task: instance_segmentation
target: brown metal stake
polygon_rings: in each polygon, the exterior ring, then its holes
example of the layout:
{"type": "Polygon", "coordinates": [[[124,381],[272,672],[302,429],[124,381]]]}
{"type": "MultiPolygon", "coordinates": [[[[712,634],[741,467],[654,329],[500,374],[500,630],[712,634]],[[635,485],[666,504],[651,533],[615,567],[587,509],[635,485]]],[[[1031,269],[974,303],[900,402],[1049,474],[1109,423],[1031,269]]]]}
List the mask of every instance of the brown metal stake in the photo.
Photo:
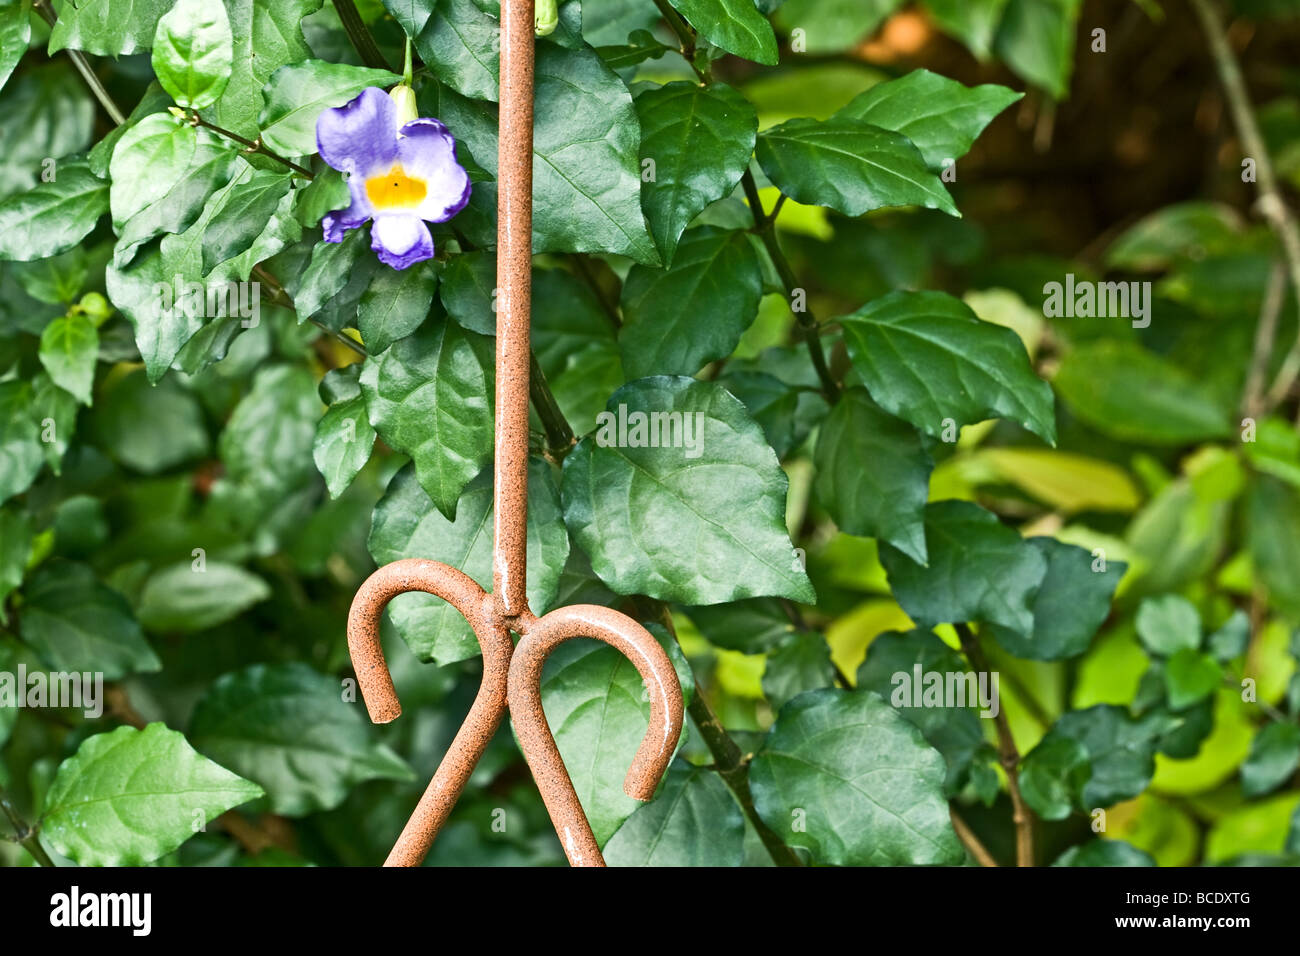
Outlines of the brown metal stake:
{"type": "Polygon", "coordinates": [[[372,722],[385,723],[399,716],[400,708],[378,638],[381,610],[395,596],[415,589],[444,598],[465,616],[478,637],[484,660],[483,680],[471,710],[384,865],[419,866],[509,707],[522,749],[571,865],[604,866],[604,861],[546,721],[539,691],[544,660],[557,645],[577,637],[595,638],[616,647],[632,661],[650,689],[650,725],[625,780],[624,791],[636,799],[649,800],[672,757],[683,723],[681,687],[666,652],[638,622],[608,608],[586,604],[557,609],[537,619],[528,607],[526,591],[529,364],[530,349],[534,52],[534,0],[502,0],[498,193],[498,301],[496,346],[493,593],[489,595],[467,575],[441,562],[415,559],[396,561],[374,572],[360,588],[351,607],[348,628],[349,651],[372,722]],[[510,631],[522,635],[518,648],[511,647],[510,631]]]}

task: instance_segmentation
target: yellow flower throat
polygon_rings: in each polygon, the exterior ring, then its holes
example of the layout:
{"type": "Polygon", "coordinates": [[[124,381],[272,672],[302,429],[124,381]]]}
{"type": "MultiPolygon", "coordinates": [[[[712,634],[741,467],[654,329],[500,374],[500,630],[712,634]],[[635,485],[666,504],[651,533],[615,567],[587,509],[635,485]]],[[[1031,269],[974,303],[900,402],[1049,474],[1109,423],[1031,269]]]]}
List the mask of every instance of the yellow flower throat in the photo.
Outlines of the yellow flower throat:
{"type": "Polygon", "coordinates": [[[426,183],[422,180],[407,177],[400,163],[396,163],[385,173],[368,178],[365,182],[366,193],[372,205],[378,210],[384,210],[415,207],[425,198],[427,191],[426,183]]]}

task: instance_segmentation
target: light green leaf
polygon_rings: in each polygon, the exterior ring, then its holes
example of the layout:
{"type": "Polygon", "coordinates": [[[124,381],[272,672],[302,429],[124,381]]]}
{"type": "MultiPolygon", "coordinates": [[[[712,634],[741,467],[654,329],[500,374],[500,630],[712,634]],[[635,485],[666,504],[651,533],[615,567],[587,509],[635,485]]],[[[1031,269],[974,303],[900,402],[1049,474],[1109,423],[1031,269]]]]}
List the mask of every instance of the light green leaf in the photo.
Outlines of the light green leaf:
{"type": "Polygon", "coordinates": [[[150,49],[159,19],[169,10],[175,0],[80,0],[59,4],[58,18],[50,33],[49,54],[65,49],[75,49],[99,55],[114,57],[137,53],[150,49]]]}
{"type": "Polygon", "coordinates": [[[949,420],[960,427],[995,417],[1007,418],[1036,433],[1051,445],[1055,443],[1055,415],[1051,388],[1035,375],[1020,338],[1010,329],[979,320],[966,304],[944,293],[899,291],[883,296],[842,319],[849,356],[874,400],[885,410],[908,421],[927,434],[942,439],[949,420]]]}
{"type": "Polygon", "coordinates": [[[638,593],[690,604],[721,603],[751,596],[774,595],[810,602],[816,598],[790,543],[783,521],[787,480],[760,430],[737,400],[718,385],[680,377],[654,377],[627,384],[610,397],[595,436],[584,439],[565,459],[562,489],[566,524],[588,555],[598,576],[617,593],[638,593]]]}
{"type": "Polygon", "coordinates": [[[161,663],[143,636],[127,602],[119,593],[100,583],[90,569],[83,565],[60,560],[44,564],[34,572],[24,589],[25,602],[20,620],[20,635],[52,669],[67,671],[100,671],[106,680],[116,680],[130,673],[159,671],[161,663]]]}
{"type": "Polygon", "coordinates": [[[71,394],[82,404],[92,405],[92,391],[99,346],[99,335],[95,324],[83,314],[74,312],[51,321],[41,336],[38,355],[41,363],[55,384],[71,394]]]}
{"type": "Polygon", "coordinates": [[[767,20],[757,10],[753,0],[672,0],[672,4],[689,22],[694,28],[713,44],[728,52],[765,65],[778,64],[779,55],[774,32],[767,20]]]}
{"type": "Polygon", "coordinates": [[[264,104],[263,88],[277,69],[288,64],[298,63],[312,57],[313,53],[302,34],[303,20],[321,8],[323,0],[224,0],[233,35],[233,56],[230,80],[208,119],[220,126],[251,139],[259,136],[259,117],[264,104]]]}
{"type": "Polygon", "coordinates": [[[971,502],[942,501],[929,504],[924,515],[929,566],[923,566],[889,544],[880,545],[880,560],[886,570],[895,598],[913,621],[926,628],[942,623],[978,622],[999,625],[1026,638],[1034,631],[1032,601],[1047,572],[1048,560],[1013,529],[1000,523],[996,516],[971,502]]]}
{"type": "Polygon", "coordinates": [[[634,98],[641,129],[640,160],[654,162],[654,179],[641,185],[641,204],[664,263],[671,266],[681,232],[707,205],[732,193],[747,167],[756,142],[757,118],[754,108],[739,92],[723,84],[703,86],[693,82],[681,81],[646,88],[634,98]]]}
{"type": "Polygon", "coordinates": [[[1278,479],[1261,474],[1253,479],[1247,501],[1247,536],[1256,574],[1267,590],[1270,602],[1284,612],[1292,622],[1300,622],[1300,492],[1278,479]]]}
{"type": "Polygon", "coordinates": [[[826,206],[852,218],[884,207],[919,206],[960,216],[941,180],[929,170],[920,151],[903,135],[857,119],[837,115],[825,121],[803,118],[793,119],[758,134],[756,156],[766,175],[786,196],[802,204],[826,206]]]}
{"type": "MultiPolygon", "coordinates": [[[[449,521],[435,507],[417,481],[412,466],[407,466],[395,476],[375,509],[369,541],[370,554],[381,565],[398,559],[415,557],[438,560],[457,568],[488,589],[492,582],[492,476],[489,468],[467,487],[457,503],[454,521],[449,521]]],[[[569,539],[560,517],[559,495],[548,466],[539,460],[530,460],[527,561],[528,599],[533,612],[540,615],[554,604],[560,579],[569,551],[569,539]]],[[[480,651],[469,624],[454,608],[429,594],[404,594],[388,604],[389,615],[399,633],[419,658],[445,664],[473,657],[480,651]]]]}
{"type": "Polygon", "coordinates": [[[177,563],[154,572],[145,583],[139,604],[139,619],[146,629],[159,633],[189,633],[204,630],[236,617],[247,609],[271,596],[271,589],[262,578],[236,565],[218,561],[204,561],[200,567],[190,562],[177,563]]]}
{"type": "Polygon", "coordinates": [[[37,425],[31,414],[33,393],[31,385],[22,381],[0,382],[0,503],[26,491],[41,469],[44,459],[37,425]]]}
{"type": "Polygon", "coordinates": [[[1200,647],[1202,634],[1200,617],[1195,606],[1185,598],[1178,595],[1171,594],[1145,599],[1139,607],[1136,622],[1137,632],[1143,644],[1150,653],[1169,658],[1183,649],[1195,650],[1200,647]]]}
{"type": "Polygon", "coordinates": [[[171,852],[195,833],[196,811],[207,822],[232,808],[262,795],[261,788],[199,755],[179,732],[170,730],[160,723],[151,723],[142,730],[127,726],[86,738],[75,755],[62,762],[46,796],[42,821],[42,837],[58,852],[85,866],[128,866],[145,864],[171,852]]]}
{"type": "Polygon", "coordinates": [[[271,150],[286,156],[302,156],[316,153],[316,122],[323,109],[342,106],[368,87],[387,87],[401,82],[401,77],[388,71],[310,59],[281,67],[274,72],[264,90],[265,104],[260,117],[263,143],[271,150]]]}
{"type": "Polygon", "coordinates": [[[453,520],[461,491],[492,457],[493,423],[491,400],[494,388],[494,341],[445,320],[429,322],[376,357],[367,359],[360,378],[370,422],[387,445],[412,457],[420,483],[443,514],[453,520]]]}
{"type": "Polygon", "coordinates": [[[30,38],[30,30],[31,0],[7,0],[0,8],[0,90],[4,87],[15,67],[27,51],[30,38]]]}
{"type": "Polygon", "coordinates": [[[1173,654],[1164,664],[1163,675],[1170,708],[1176,711],[1180,711],[1206,700],[1223,683],[1224,673],[1219,664],[1211,657],[1190,648],[1182,648],[1173,654]]]}
{"type": "Polygon", "coordinates": [[[89,234],[109,206],[109,187],[93,175],[84,161],[64,161],[58,167],[55,181],[41,183],[27,192],[18,193],[0,202],[0,260],[32,261],[59,254],[74,246],[89,234]]]}
{"type": "Polygon", "coordinates": [[[118,142],[113,152],[109,167],[111,181],[110,200],[114,228],[120,230],[127,220],[164,196],[177,184],[188,169],[197,147],[197,134],[194,126],[161,112],[145,118],[130,128],[118,142]]]}
{"type": "Polygon", "coordinates": [[[863,388],[853,388],[844,392],[819,431],[815,455],[817,496],[842,532],[854,535],[874,537],[893,545],[913,560],[923,563],[927,560],[924,520],[932,461],[916,429],[880,409],[863,388]]]}
{"type": "Polygon", "coordinates": [[[744,818],[734,798],[715,771],[676,759],[669,768],[660,789],[652,801],[638,807],[613,835],[603,849],[603,856],[609,866],[741,866],[744,852],[744,818]]]}
{"type": "Polygon", "coordinates": [[[153,43],[152,64],[160,83],[181,108],[203,109],[215,103],[224,90],[231,76],[233,57],[233,39],[229,19],[223,6],[210,0],[180,0],[159,20],[153,43]]]}
{"type": "Polygon", "coordinates": [[[624,324],[618,336],[623,367],[632,379],[654,374],[693,375],[709,362],[729,356],[757,314],[762,292],[762,276],[758,255],[747,233],[703,225],[684,234],[672,267],[664,269],[634,264],[621,291],[624,324]]]}
{"type": "Polygon", "coordinates": [[[413,780],[415,775],[402,759],[387,746],[374,744],[365,714],[358,703],[345,703],[339,680],[317,672],[303,663],[258,664],[219,678],[195,708],[189,733],[196,749],[264,786],[273,812],[296,817],[338,806],[354,786],[370,779],[413,780]]]}
{"type": "Polygon", "coordinates": [[[325,479],[331,497],[338,498],[370,459],[376,434],[369,422],[364,399],[356,386],[355,395],[332,403],[317,427],[313,445],[313,457],[319,471],[325,479]]]}
{"type": "Polygon", "coordinates": [[[953,831],[943,790],[945,771],[944,758],[926,743],[920,732],[873,692],[826,689],[804,693],[783,708],[751,766],[750,779],[755,808],[766,823],[791,844],[808,848],[815,862],[830,865],[958,865],[965,854],[953,831]]]}
{"type": "Polygon", "coordinates": [[[937,170],[965,155],[985,127],[1008,106],[1022,98],[1024,94],[993,84],[970,87],[924,69],[917,69],[900,78],[877,84],[857,97],[838,112],[837,116],[860,120],[904,135],[919,149],[930,169],[937,170]]]}

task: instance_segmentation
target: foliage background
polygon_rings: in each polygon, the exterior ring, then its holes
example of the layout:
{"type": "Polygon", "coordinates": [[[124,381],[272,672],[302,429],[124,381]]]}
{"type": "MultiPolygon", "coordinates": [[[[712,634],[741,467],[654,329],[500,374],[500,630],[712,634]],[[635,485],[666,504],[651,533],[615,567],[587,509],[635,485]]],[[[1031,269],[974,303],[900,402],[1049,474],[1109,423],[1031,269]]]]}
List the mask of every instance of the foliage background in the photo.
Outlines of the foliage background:
{"type": "MultiPolygon", "coordinates": [[[[659,797],[641,809],[618,792],[645,710],[633,670],[593,642],[570,645],[547,666],[546,709],[611,864],[956,863],[1017,857],[1005,755],[1034,818],[1038,864],[1282,863],[1299,859],[1300,439],[1293,381],[1268,401],[1249,375],[1273,382],[1300,323],[1278,243],[1240,172],[1244,152],[1200,27],[1187,3],[1061,0],[759,0],[684,0],[673,5],[704,37],[651,0],[568,0],[556,36],[539,42],[539,149],[566,173],[608,171],[617,182],[588,209],[553,178],[540,184],[534,345],[560,412],[580,437],[619,386],[625,401],[709,409],[743,436],[718,454],[743,458],[762,490],[737,509],[734,484],[685,486],[733,524],[722,545],[667,519],[645,524],[648,544],[613,531],[619,463],[567,442],[553,409],[535,422],[530,555],[535,610],[585,599],[632,609],[672,648],[694,702],[685,743],[659,797]],[[936,178],[946,156],[874,141],[838,167],[806,145],[760,135],[751,180],[767,212],[786,189],[773,234],[745,206],[746,100],[761,130],[819,128],[870,88],[916,70],[1027,93],[972,103],[951,87],[901,98],[907,116],[946,101],[976,141],[951,183],[936,178]],[[983,332],[967,358],[1004,378],[967,411],[955,445],[903,386],[872,375],[877,309],[960,311],[960,299],[984,322],[1011,328],[1056,399],[1047,406],[1015,339],[983,332]],[[885,706],[894,670],[983,668],[1000,672],[1005,735],[969,711],[901,712],[885,706]],[[699,208],[639,182],[638,144],[673,141],[696,87],[682,38],[697,70],[732,88],[703,112],[715,140],[658,156],[660,188],[694,175],[707,205],[665,270],[657,263],[699,208]],[[1067,275],[1154,282],[1153,320],[1043,317],[1043,285],[1067,275]],[[915,182],[898,194],[863,168],[871,148],[916,165],[915,182]],[[882,761],[902,766],[883,811],[860,794],[882,761]],[[808,317],[840,395],[832,413],[805,343],[808,317]],[[743,545],[807,559],[769,572],[743,565],[743,545]],[[580,466],[601,473],[588,502],[574,490],[580,466]],[[951,299],[885,298],[901,290],[943,290],[951,299]],[[1256,347],[1259,324],[1275,326],[1273,349],[1256,347]],[[805,290],[807,312],[792,313],[790,289],[805,290]]],[[[470,209],[435,233],[439,261],[397,276],[377,269],[363,239],[325,247],[316,223],[341,195],[293,117],[397,77],[368,71],[332,4],[225,0],[235,55],[229,82],[202,117],[317,171],[311,186],[263,153],[237,160],[228,138],[170,122],[149,49],[168,2],[63,1],[52,38],[39,3],[5,0],[0,22],[0,668],[103,670],[110,682],[107,713],[0,709],[0,786],[13,820],[41,823],[41,842],[63,864],[377,865],[386,853],[473,698],[479,669],[469,634],[427,598],[395,601],[384,641],[406,713],[380,729],[338,694],[350,672],[343,630],[352,593],[378,561],[436,556],[485,579],[490,567],[491,294],[495,148],[491,0],[391,0],[358,5],[385,62],[400,64],[404,28],[415,38],[421,110],[450,124],[477,185],[470,209]],[[142,308],[149,285],[171,275],[261,280],[262,324],[192,316],[168,326],[142,308]],[[158,133],[133,155],[65,51],[82,51],[109,97],[158,133]],[[71,808],[142,778],[164,797],[79,818],[71,808]],[[344,419],[358,423],[358,442],[339,444],[344,419]]],[[[500,732],[427,864],[556,865],[564,859],[511,734],[500,732]]],[[[1233,0],[1224,13],[1284,194],[1300,189],[1300,6],[1290,0],[1233,0]]],[[[900,355],[886,370],[946,382],[932,357],[900,355]]],[[[33,863],[17,842],[0,844],[0,863],[33,863]]]]}

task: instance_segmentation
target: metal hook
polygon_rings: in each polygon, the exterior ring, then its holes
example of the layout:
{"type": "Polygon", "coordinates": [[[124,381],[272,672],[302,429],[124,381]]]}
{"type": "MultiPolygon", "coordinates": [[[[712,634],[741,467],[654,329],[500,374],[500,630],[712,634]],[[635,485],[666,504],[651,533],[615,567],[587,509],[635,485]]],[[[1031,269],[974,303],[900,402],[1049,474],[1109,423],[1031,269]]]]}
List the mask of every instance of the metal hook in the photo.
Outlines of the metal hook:
{"type": "Polygon", "coordinates": [[[580,637],[593,638],[613,646],[631,660],[650,690],[651,714],[648,729],[625,777],[624,790],[631,797],[645,802],[651,798],[672,757],[683,726],[683,704],[681,688],[670,658],[652,635],[631,618],[612,609],[595,605],[575,605],[558,609],[528,623],[509,667],[509,696],[511,717],[522,749],[542,796],[571,866],[605,866],[604,860],[546,719],[542,704],[540,684],[545,660],[553,650],[566,641],[580,637]]]}
{"type": "Polygon", "coordinates": [[[427,592],[447,601],[467,619],[478,638],[483,658],[483,674],[478,692],[468,714],[386,861],[385,866],[419,866],[501,722],[507,707],[507,682],[513,647],[508,629],[496,621],[491,599],[475,581],[457,569],[433,560],[407,559],[393,562],[375,571],[358,590],[351,607],[348,625],[349,649],[363,697],[373,723],[389,723],[402,712],[380,642],[379,627],[382,610],[395,596],[413,591],[427,592]]]}

